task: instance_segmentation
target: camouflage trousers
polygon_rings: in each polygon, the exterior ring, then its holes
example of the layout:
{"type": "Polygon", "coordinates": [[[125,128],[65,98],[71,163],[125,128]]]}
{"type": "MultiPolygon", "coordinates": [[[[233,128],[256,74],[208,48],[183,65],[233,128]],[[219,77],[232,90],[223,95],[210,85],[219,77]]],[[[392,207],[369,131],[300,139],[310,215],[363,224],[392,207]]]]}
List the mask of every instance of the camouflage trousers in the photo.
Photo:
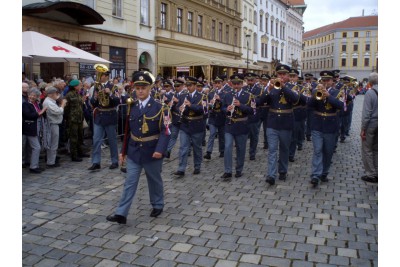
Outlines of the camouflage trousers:
{"type": "Polygon", "coordinates": [[[83,142],[83,132],[82,123],[70,123],[68,127],[68,132],[70,144],[70,151],[71,157],[77,157],[82,154],[82,150],[81,145],[83,142]]]}

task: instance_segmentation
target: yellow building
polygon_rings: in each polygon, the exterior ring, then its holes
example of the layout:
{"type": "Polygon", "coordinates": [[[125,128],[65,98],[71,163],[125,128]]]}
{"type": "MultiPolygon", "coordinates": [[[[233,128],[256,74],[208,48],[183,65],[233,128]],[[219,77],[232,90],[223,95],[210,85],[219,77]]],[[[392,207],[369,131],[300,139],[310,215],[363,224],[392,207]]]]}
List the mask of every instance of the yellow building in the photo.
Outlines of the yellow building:
{"type": "Polygon", "coordinates": [[[242,60],[241,47],[242,42],[241,25],[241,1],[188,0],[157,0],[156,11],[156,32],[158,73],[165,77],[176,77],[186,75],[210,79],[214,78],[217,74],[225,73],[229,75],[236,71],[243,71],[246,67],[246,63],[242,60]]]}
{"type": "Polygon", "coordinates": [[[363,16],[359,17],[352,17],[346,20],[321,27],[304,33],[303,39],[302,71],[314,74],[317,78],[321,70],[332,70],[339,69],[341,72],[341,76],[347,75],[355,77],[359,80],[367,78],[370,73],[378,70],[378,16],[363,16]]]}

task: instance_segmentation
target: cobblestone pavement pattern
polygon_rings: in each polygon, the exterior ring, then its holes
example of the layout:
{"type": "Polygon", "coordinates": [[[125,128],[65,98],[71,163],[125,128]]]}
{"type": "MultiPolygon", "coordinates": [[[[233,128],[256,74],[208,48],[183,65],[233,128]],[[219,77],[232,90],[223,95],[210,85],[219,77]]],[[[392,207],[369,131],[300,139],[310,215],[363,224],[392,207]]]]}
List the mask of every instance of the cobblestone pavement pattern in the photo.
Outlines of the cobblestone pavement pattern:
{"type": "Polygon", "coordinates": [[[193,158],[189,158],[189,166],[183,179],[175,179],[172,174],[178,167],[177,153],[179,144],[174,149],[170,160],[165,160],[162,174],[165,186],[165,207],[161,217],[151,219],[147,183],[143,173],[128,219],[127,226],[123,226],[107,222],[106,216],[113,213],[119,200],[124,182],[124,174],[118,170],[109,170],[110,161],[108,148],[103,153],[102,171],[91,173],[86,169],[91,165],[88,157],[81,163],[70,162],[65,154],[61,159],[61,168],[48,169],[39,175],[30,174],[27,169],[23,169],[23,255],[23,266],[216,266],[220,267],[243,266],[377,266],[378,254],[377,233],[378,207],[378,188],[376,184],[368,184],[359,179],[364,174],[361,160],[359,131],[363,97],[358,95],[355,105],[351,133],[344,144],[340,142],[334,156],[328,183],[323,183],[316,189],[311,187],[309,175],[311,170],[312,142],[305,141],[303,150],[296,153],[296,162],[290,163],[287,182],[277,180],[276,184],[270,187],[265,181],[267,162],[267,152],[260,143],[255,161],[248,161],[248,151],[242,178],[234,178],[230,183],[222,182],[220,177],[223,172],[223,159],[218,157],[216,142],[211,161],[203,162],[200,175],[193,176],[193,158]]]}

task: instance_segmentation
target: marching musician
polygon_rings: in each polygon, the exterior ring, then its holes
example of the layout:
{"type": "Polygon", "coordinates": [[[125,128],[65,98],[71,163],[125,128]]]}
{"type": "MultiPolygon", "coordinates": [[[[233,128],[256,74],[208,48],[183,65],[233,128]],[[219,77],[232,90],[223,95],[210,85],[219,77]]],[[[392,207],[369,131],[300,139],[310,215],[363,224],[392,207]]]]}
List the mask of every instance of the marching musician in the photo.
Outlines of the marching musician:
{"type": "Polygon", "coordinates": [[[341,87],[336,86],[335,88],[340,91],[342,91],[345,95],[345,99],[347,100],[343,103],[344,105],[343,109],[342,109],[338,112],[339,120],[339,124],[337,136],[337,141],[338,141],[340,137],[340,143],[344,143],[346,138],[346,132],[348,135],[348,131],[350,120],[350,115],[352,108],[352,102],[353,98],[352,97],[349,93],[353,88],[352,89],[351,81],[350,77],[346,76],[344,76],[341,83],[341,87]]]}
{"type": "Polygon", "coordinates": [[[204,116],[203,97],[195,88],[198,81],[195,77],[187,77],[186,82],[188,93],[180,96],[178,104],[180,113],[180,119],[181,123],[179,132],[180,138],[179,163],[178,170],[173,174],[178,177],[184,177],[190,146],[193,145],[194,158],[193,156],[194,164],[194,170],[193,174],[199,174],[202,161],[202,142],[205,130],[204,116]]]}
{"type": "MultiPolygon", "coordinates": [[[[260,112],[260,124],[262,123],[263,128],[264,144],[264,149],[268,149],[267,132],[266,134],[267,124],[268,112],[269,108],[268,104],[266,102],[262,104],[264,105],[259,106],[260,112]]],[[[261,78],[262,94],[265,95],[269,93],[270,89],[270,83],[271,77],[267,74],[262,74],[260,78],[261,78]]]]}
{"type": "Polygon", "coordinates": [[[278,76],[275,80],[274,87],[269,94],[263,97],[261,104],[265,101],[270,105],[267,124],[267,134],[269,150],[268,157],[268,168],[266,181],[271,185],[275,185],[276,173],[279,172],[279,180],[286,180],[287,170],[288,170],[289,148],[294,124],[293,105],[299,101],[300,95],[296,92],[292,91],[293,84],[288,83],[290,67],[286,65],[280,65],[275,68],[278,76]],[[279,150],[279,157],[278,154],[278,148],[279,150]]]}
{"type": "MultiPolygon", "coordinates": [[[[208,113],[208,106],[207,93],[205,92],[209,89],[205,90],[204,87],[205,89],[205,83],[202,81],[198,80],[196,84],[196,91],[200,94],[202,95],[202,103],[204,114],[203,116],[204,124],[207,125],[208,113]]],[[[205,140],[206,135],[206,131],[204,131],[204,134],[202,140],[202,146],[205,146],[206,144],[206,138],[205,140]]],[[[190,155],[190,152],[189,153],[190,155]]]]}
{"type": "Polygon", "coordinates": [[[241,177],[244,165],[246,149],[246,143],[249,131],[248,124],[248,116],[255,112],[251,106],[251,95],[243,90],[242,90],[244,78],[242,74],[235,74],[230,77],[234,91],[225,94],[222,111],[226,114],[225,129],[224,167],[224,173],[221,177],[225,181],[230,181],[232,176],[232,157],[233,141],[235,141],[236,149],[236,164],[235,168],[236,172],[235,177],[241,177]]]}
{"type": "MultiPolygon", "coordinates": [[[[150,90],[153,80],[147,72],[139,72],[133,75],[133,80],[138,100],[133,103],[129,115],[129,142],[125,143],[127,154],[127,174],[122,195],[118,206],[114,215],[107,216],[106,220],[122,224],[126,224],[128,214],[138,186],[140,175],[143,169],[145,170],[149,191],[150,202],[153,208],[150,215],[152,217],[157,217],[162,213],[164,205],[163,182],[161,175],[162,170],[163,156],[166,150],[169,139],[168,122],[165,118],[169,111],[167,106],[157,102],[150,96],[150,90]]],[[[121,163],[125,161],[124,157],[121,153],[120,158],[121,163]]]]}
{"type": "Polygon", "coordinates": [[[184,81],[176,79],[172,81],[174,82],[174,84],[175,92],[172,97],[171,102],[170,100],[169,105],[171,109],[172,120],[172,124],[170,125],[170,129],[171,133],[170,140],[168,144],[166,155],[166,158],[170,158],[170,155],[173,148],[176,143],[179,134],[180,122],[180,113],[178,104],[180,96],[184,94],[183,90],[184,86],[184,81]]]}
{"type": "Polygon", "coordinates": [[[209,111],[208,118],[208,122],[210,133],[207,145],[206,155],[204,155],[204,159],[211,159],[211,155],[213,150],[214,142],[216,136],[218,132],[219,153],[220,153],[219,157],[224,157],[224,152],[225,144],[224,140],[225,130],[225,115],[222,111],[222,106],[224,97],[227,92],[222,88],[223,84],[222,85],[223,80],[221,76],[216,76],[214,80],[214,87],[212,91],[208,95],[209,111]]]}
{"type": "Polygon", "coordinates": [[[313,122],[311,126],[311,132],[314,151],[313,155],[312,164],[311,183],[315,186],[319,185],[319,181],[324,182],[328,181],[327,175],[328,175],[332,157],[336,142],[336,135],[338,127],[338,122],[337,109],[343,109],[344,105],[340,100],[339,91],[332,86],[334,86],[333,79],[334,74],[330,71],[325,71],[320,72],[320,75],[322,82],[313,92],[313,96],[308,103],[308,105],[313,111],[312,118],[313,122]],[[319,94],[320,98],[317,98],[317,94],[319,94]]]}
{"type": "MultiPolygon", "coordinates": [[[[311,141],[311,135],[312,113],[313,111],[307,105],[306,114],[306,128],[305,132],[307,141],[311,141]]],[[[317,83],[312,79],[314,78],[313,74],[309,73],[305,73],[304,75],[305,81],[305,86],[309,89],[306,89],[311,91],[316,88],[317,83]]]]}
{"type": "Polygon", "coordinates": [[[229,84],[227,77],[227,75],[222,75],[220,76],[222,80],[223,78],[223,88],[225,92],[232,92],[233,90],[231,86],[229,84]]]}
{"type": "Polygon", "coordinates": [[[93,128],[94,132],[93,136],[92,165],[88,170],[96,170],[101,168],[100,164],[101,160],[101,147],[105,134],[107,135],[110,151],[111,161],[112,163],[108,169],[114,169],[118,168],[118,158],[117,135],[117,126],[118,118],[116,108],[119,104],[119,99],[111,93],[113,85],[109,80],[110,71],[107,71],[102,73],[92,98],[91,99],[91,104],[93,108],[97,108],[94,112],[94,119],[93,128]]]}
{"type": "Polygon", "coordinates": [[[295,85],[296,90],[300,96],[299,101],[293,105],[294,122],[294,127],[293,129],[291,143],[289,149],[289,161],[294,163],[294,159],[296,151],[296,146],[298,150],[302,150],[304,140],[305,130],[305,120],[307,115],[306,106],[307,102],[307,98],[304,91],[308,90],[302,86],[298,81],[299,77],[299,71],[296,69],[290,69],[289,78],[290,82],[295,85]]]}
{"type": "Polygon", "coordinates": [[[252,95],[251,105],[254,110],[254,114],[249,115],[248,119],[249,135],[250,140],[249,153],[249,160],[255,160],[255,155],[256,155],[259,136],[260,126],[260,109],[258,103],[261,96],[263,92],[262,88],[258,85],[256,81],[257,81],[258,75],[253,73],[247,73],[245,78],[248,84],[241,89],[248,92],[252,95]]]}

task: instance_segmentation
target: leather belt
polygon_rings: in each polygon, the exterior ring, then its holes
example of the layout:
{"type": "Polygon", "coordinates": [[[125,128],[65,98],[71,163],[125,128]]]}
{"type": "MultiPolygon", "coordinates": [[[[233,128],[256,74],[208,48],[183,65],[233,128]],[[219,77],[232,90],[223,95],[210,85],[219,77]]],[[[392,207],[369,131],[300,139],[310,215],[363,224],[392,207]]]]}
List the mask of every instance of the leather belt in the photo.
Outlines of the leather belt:
{"type": "Polygon", "coordinates": [[[264,106],[260,106],[260,108],[269,108],[271,106],[267,105],[262,105],[264,106]]]}
{"type": "Polygon", "coordinates": [[[108,108],[102,109],[104,108],[98,108],[99,111],[105,112],[112,111],[116,111],[116,108],[108,108]]]}
{"type": "Polygon", "coordinates": [[[185,119],[190,120],[195,120],[202,119],[205,117],[202,115],[194,117],[187,116],[184,116],[185,119]]]}
{"type": "Polygon", "coordinates": [[[159,138],[160,134],[158,134],[146,137],[138,137],[134,136],[131,132],[131,137],[134,141],[139,142],[146,142],[156,140],[159,138]]]}
{"type": "Polygon", "coordinates": [[[293,109],[306,108],[305,106],[294,106],[293,109]]]}
{"type": "Polygon", "coordinates": [[[270,107],[269,112],[278,113],[283,113],[288,114],[293,113],[293,109],[283,109],[285,110],[279,109],[271,109],[270,107]]]}
{"type": "Polygon", "coordinates": [[[234,122],[247,121],[248,119],[248,117],[244,117],[242,118],[232,118],[230,119],[234,122]]]}
{"type": "Polygon", "coordinates": [[[324,113],[320,112],[314,111],[314,114],[321,116],[327,117],[328,116],[337,116],[337,115],[336,111],[335,113],[330,113],[322,112],[324,113]]]}

